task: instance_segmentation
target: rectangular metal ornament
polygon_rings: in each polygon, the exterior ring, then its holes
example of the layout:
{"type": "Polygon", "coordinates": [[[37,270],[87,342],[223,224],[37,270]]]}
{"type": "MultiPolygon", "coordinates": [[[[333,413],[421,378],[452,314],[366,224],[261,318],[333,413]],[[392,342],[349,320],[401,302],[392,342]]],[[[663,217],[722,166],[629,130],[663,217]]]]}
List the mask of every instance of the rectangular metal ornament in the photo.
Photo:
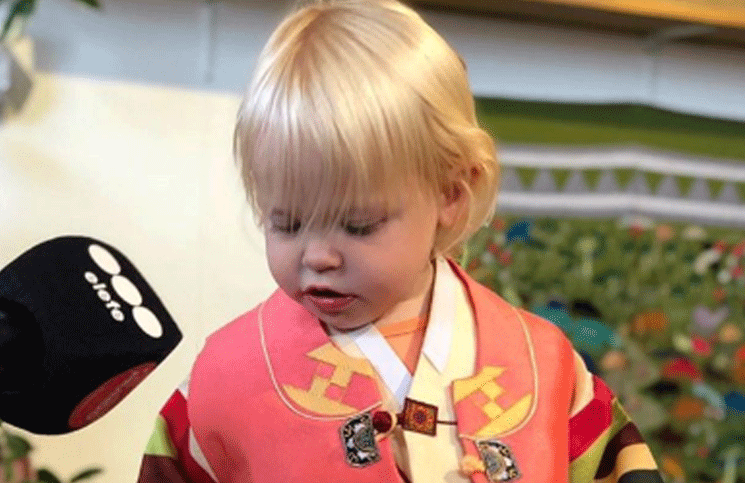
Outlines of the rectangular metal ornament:
{"type": "Polygon", "coordinates": [[[485,467],[485,473],[489,481],[493,483],[499,483],[512,481],[521,477],[514,457],[509,447],[505,444],[496,440],[481,440],[476,443],[485,467]]]}
{"type": "Polygon", "coordinates": [[[346,461],[350,466],[357,467],[364,467],[375,463],[380,460],[381,455],[375,438],[371,415],[367,412],[348,419],[340,429],[340,434],[345,452],[346,461]]]}

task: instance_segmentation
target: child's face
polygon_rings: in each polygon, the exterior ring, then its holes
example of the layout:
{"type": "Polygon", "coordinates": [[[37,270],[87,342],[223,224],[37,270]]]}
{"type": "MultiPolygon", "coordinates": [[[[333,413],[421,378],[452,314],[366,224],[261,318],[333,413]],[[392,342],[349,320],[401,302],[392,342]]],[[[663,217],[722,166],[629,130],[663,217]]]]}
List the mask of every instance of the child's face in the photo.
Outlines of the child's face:
{"type": "MultiPolygon", "coordinates": [[[[418,193],[408,195],[397,209],[387,213],[374,204],[358,207],[349,217],[349,221],[325,231],[310,229],[302,231],[302,221],[289,219],[280,206],[269,210],[265,231],[268,262],[273,277],[286,293],[330,326],[342,330],[354,329],[378,320],[411,305],[427,294],[432,282],[433,269],[431,260],[437,226],[448,218],[442,207],[434,197],[418,193]]],[[[405,316],[417,316],[421,307],[421,303],[414,313],[405,316]]]]}

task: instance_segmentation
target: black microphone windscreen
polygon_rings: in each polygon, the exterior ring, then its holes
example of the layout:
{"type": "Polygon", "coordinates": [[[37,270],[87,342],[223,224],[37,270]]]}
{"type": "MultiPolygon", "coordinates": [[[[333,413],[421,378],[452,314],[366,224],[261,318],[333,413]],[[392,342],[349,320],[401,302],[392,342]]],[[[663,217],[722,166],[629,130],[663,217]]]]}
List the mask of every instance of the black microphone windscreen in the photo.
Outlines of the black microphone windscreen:
{"type": "Polygon", "coordinates": [[[138,270],[119,250],[105,243],[88,237],[68,236],[49,240],[28,250],[0,271],[0,354],[9,354],[0,358],[0,418],[14,425],[39,434],[61,434],[83,427],[105,414],[146,377],[178,345],[182,335],[160,299],[138,270]]]}

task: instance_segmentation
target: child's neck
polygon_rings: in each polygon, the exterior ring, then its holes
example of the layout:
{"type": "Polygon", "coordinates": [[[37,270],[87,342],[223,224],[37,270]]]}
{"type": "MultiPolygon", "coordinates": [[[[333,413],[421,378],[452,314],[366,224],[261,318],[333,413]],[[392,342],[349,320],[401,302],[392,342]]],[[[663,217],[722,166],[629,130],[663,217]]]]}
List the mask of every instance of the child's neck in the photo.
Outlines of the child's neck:
{"type": "Polygon", "coordinates": [[[429,264],[428,282],[421,291],[409,299],[403,301],[398,304],[389,312],[376,321],[374,325],[379,328],[405,320],[416,318],[420,318],[427,319],[431,302],[432,290],[434,283],[434,263],[429,264]]]}

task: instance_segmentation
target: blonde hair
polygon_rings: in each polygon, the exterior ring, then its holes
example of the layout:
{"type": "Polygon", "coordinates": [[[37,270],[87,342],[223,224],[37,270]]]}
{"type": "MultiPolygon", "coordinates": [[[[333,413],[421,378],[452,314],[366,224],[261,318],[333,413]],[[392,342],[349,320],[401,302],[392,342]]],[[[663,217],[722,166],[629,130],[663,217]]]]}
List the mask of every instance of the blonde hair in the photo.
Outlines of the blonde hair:
{"type": "Polygon", "coordinates": [[[307,219],[306,226],[333,226],[355,207],[369,202],[371,194],[387,206],[397,203],[403,194],[419,187],[424,193],[468,196],[466,213],[462,213],[454,227],[437,234],[435,252],[450,253],[491,217],[496,199],[499,172],[493,140],[478,125],[464,63],[456,52],[413,10],[395,0],[318,0],[302,4],[278,25],[261,54],[239,114],[233,143],[247,196],[260,224],[265,223],[271,209],[280,205],[285,215],[307,219]]]}

